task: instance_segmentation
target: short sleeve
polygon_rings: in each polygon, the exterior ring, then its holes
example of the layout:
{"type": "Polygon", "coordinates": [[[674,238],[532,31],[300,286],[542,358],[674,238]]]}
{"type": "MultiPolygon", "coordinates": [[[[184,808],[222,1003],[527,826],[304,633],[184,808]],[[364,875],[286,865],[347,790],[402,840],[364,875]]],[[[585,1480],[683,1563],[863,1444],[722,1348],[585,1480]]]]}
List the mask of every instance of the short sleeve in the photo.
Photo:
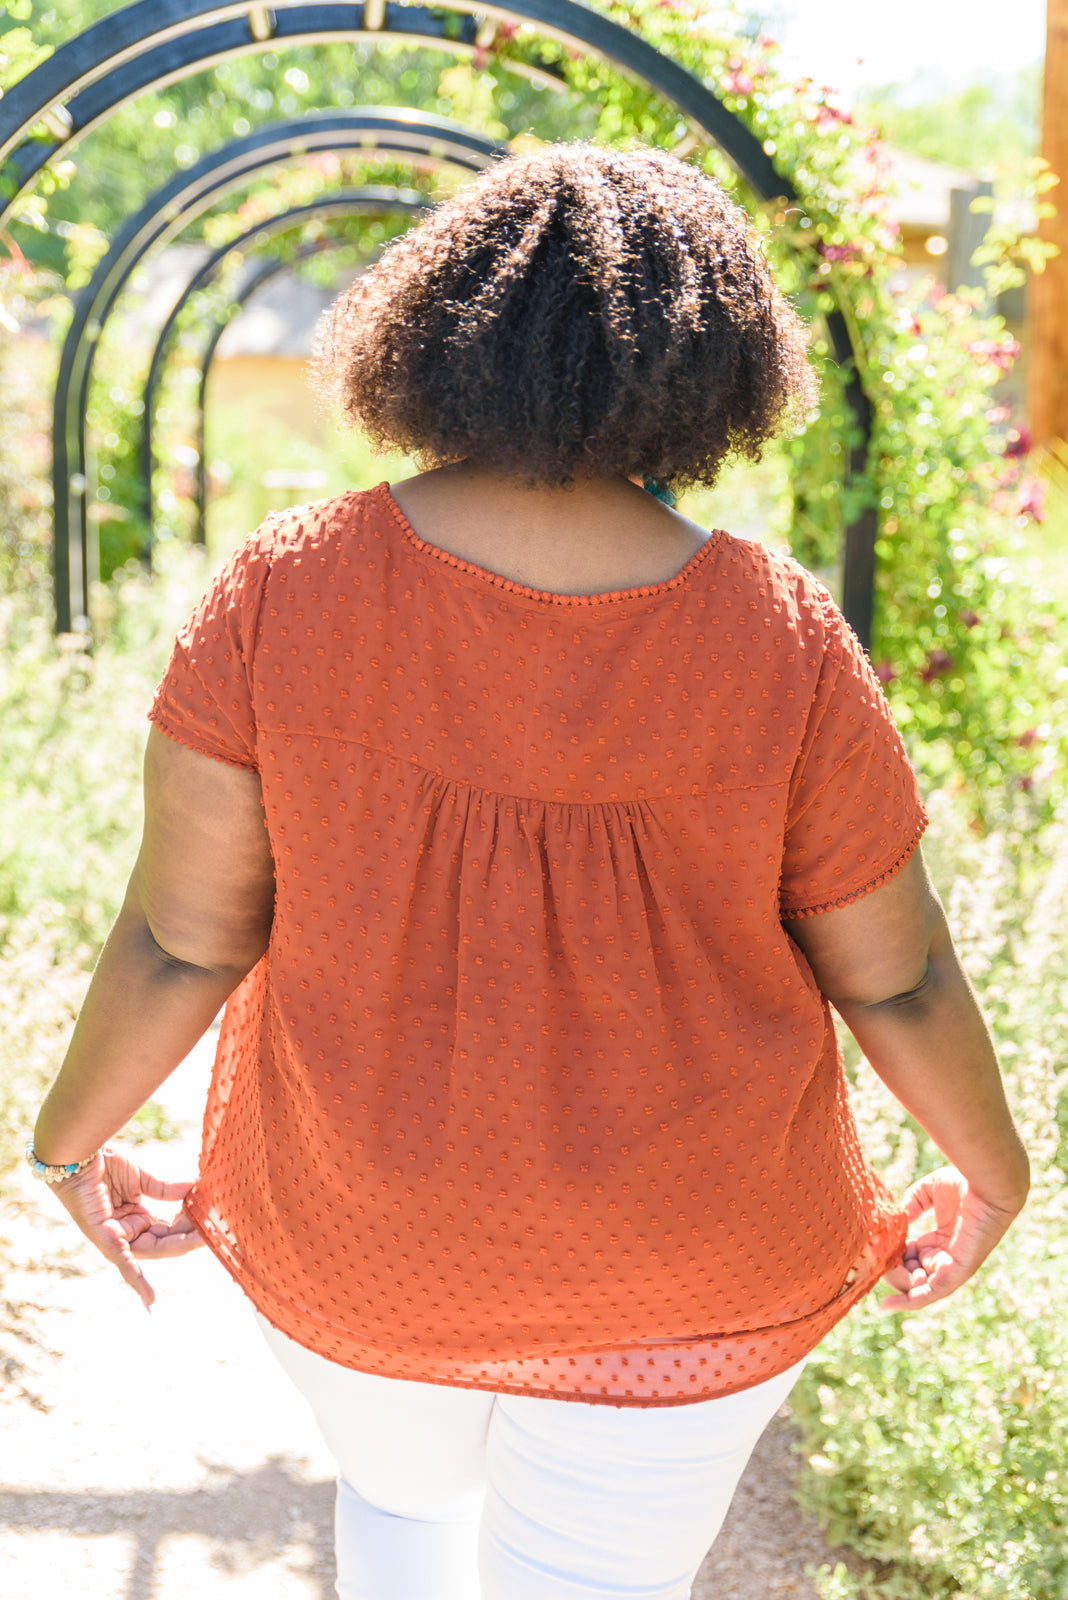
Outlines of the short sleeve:
{"type": "Polygon", "coordinates": [[[258,770],[257,742],[251,677],[263,591],[270,568],[269,539],[263,529],[244,543],[220,572],[177,637],[172,656],[154,698],[148,719],[169,737],[205,755],[248,770],[258,770]]]}
{"type": "Polygon", "coordinates": [[[780,890],[780,907],[783,918],[813,915],[849,903],[884,883],[906,863],[915,850],[928,821],[914,774],[881,687],[860,644],[837,609],[828,600],[823,610],[826,628],[824,657],[803,740],[791,779],[780,890]]]}

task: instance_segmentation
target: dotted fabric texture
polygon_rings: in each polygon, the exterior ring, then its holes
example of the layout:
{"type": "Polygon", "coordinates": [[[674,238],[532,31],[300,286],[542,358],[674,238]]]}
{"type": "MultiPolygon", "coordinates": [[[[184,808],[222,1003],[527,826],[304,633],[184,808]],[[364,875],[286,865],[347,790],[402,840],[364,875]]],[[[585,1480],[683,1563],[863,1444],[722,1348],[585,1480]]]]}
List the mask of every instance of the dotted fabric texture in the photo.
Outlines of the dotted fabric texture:
{"type": "Polygon", "coordinates": [[[205,1117],[201,1172],[187,1209],[256,1307],[292,1339],[341,1364],[394,1377],[620,1404],[673,1404],[733,1392],[773,1376],[805,1355],[901,1252],[906,1220],[861,1153],[829,1009],[781,921],[843,904],[888,879],[914,851],[926,818],[883,695],[856,640],[822,588],[793,561],[716,532],[671,581],[608,595],[569,597],[528,590],[422,542],[383,485],[272,517],[232,558],[181,634],[151,714],[161,731],[206,755],[259,772],[278,877],[270,950],[228,1003],[205,1117]]]}

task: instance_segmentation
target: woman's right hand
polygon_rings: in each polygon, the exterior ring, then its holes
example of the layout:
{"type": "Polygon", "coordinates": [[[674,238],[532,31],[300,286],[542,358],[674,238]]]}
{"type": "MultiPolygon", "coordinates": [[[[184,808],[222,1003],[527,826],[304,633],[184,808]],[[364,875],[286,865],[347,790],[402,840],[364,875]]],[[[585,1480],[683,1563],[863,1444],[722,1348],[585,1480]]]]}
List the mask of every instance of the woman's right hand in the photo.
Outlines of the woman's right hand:
{"type": "Polygon", "coordinates": [[[184,1254],[204,1244],[191,1219],[181,1210],[170,1223],[155,1217],[142,1202],[143,1198],[167,1201],[184,1200],[194,1181],[166,1181],[147,1173],[129,1155],[107,1148],[82,1172],[50,1187],[84,1234],[115,1267],[149,1310],[156,1295],[134,1257],[168,1258],[184,1254]]]}
{"type": "Polygon", "coordinates": [[[925,1309],[952,1294],[976,1272],[1023,1208],[1027,1196],[1014,1203],[996,1206],[979,1198],[957,1169],[947,1166],[915,1182],[901,1200],[912,1225],[933,1211],[934,1227],[926,1232],[909,1233],[901,1263],[885,1272],[885,1280],[895,1292],[881,1300],[880,1309],[889,1312],[925,1309]]]}

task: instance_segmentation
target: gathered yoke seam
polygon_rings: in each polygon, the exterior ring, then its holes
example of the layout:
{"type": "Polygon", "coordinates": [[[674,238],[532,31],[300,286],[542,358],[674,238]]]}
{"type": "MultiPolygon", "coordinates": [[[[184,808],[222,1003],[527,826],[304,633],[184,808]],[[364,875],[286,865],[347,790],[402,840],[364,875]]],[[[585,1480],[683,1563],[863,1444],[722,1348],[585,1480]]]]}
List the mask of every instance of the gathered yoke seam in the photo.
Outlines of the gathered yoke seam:
{"type": "MultiPolygon", "coordinates": [[[[718,793],[731,793],[761,789],[785,789],[791,780],[789,774],[778,780],[717,786],[713,785],[686,792],[659,791],[655,793],[618,799],[578,800],[551,798],[540,795],[521,794],[512,790],[501,790],[493,786],[425,766],[415,758],[384,748],[364,739],[349,737],[329,731],[311,732],[289,728],[258,725],[259,743],[269,736],[288,738],[298,737],[313,740],[327,739],[337,744],[352,745],[405,765],[426,776],[507,800],[593,809],[611,805],[638,805],[660,800],[695,799],[718,793]]],[[[262,760],[257,769],[262,772],[262,760]]]]}

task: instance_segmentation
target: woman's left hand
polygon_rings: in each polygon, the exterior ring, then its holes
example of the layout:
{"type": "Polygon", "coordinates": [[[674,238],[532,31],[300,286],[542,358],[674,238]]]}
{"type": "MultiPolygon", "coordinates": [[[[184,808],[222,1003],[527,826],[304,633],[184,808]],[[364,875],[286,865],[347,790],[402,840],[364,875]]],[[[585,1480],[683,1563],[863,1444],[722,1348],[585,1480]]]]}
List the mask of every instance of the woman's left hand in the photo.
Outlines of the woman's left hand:
{"type": "Polygon", "coordinates": [[[964,1176],[954,1168],[942,1168],[916,1181],[901,1199],[911,1225],[933,1212],[935,1228],[916,1233],[910,1230],[901,1261],[884,1274],[884,1281],[895,1291],[880,1302],[880,1309],[888,1312],[922,1310],[950,1296],[975,1273],[1001,1239],[1023,1207],[1027,1192],[1000,1205],[985,1201],[973,1192],[964,1176]]]}
{"type": "Polygon", "coordinates": [[[84,1171],[50,1187],[82,1231],[112,1264],[150,1310],[155,1294],[134,1257],[169,1258],[185,1254],[205,1243],[190,1218],[180,1211],[171,1222],[158,1219],[141,1203],[143,1198],[167,1201],[183,1200],[193,1186],[193,1181],[166,1181],[151,1175],[129,1156],[109,1148],[99,1153],[84,1171]]]}

